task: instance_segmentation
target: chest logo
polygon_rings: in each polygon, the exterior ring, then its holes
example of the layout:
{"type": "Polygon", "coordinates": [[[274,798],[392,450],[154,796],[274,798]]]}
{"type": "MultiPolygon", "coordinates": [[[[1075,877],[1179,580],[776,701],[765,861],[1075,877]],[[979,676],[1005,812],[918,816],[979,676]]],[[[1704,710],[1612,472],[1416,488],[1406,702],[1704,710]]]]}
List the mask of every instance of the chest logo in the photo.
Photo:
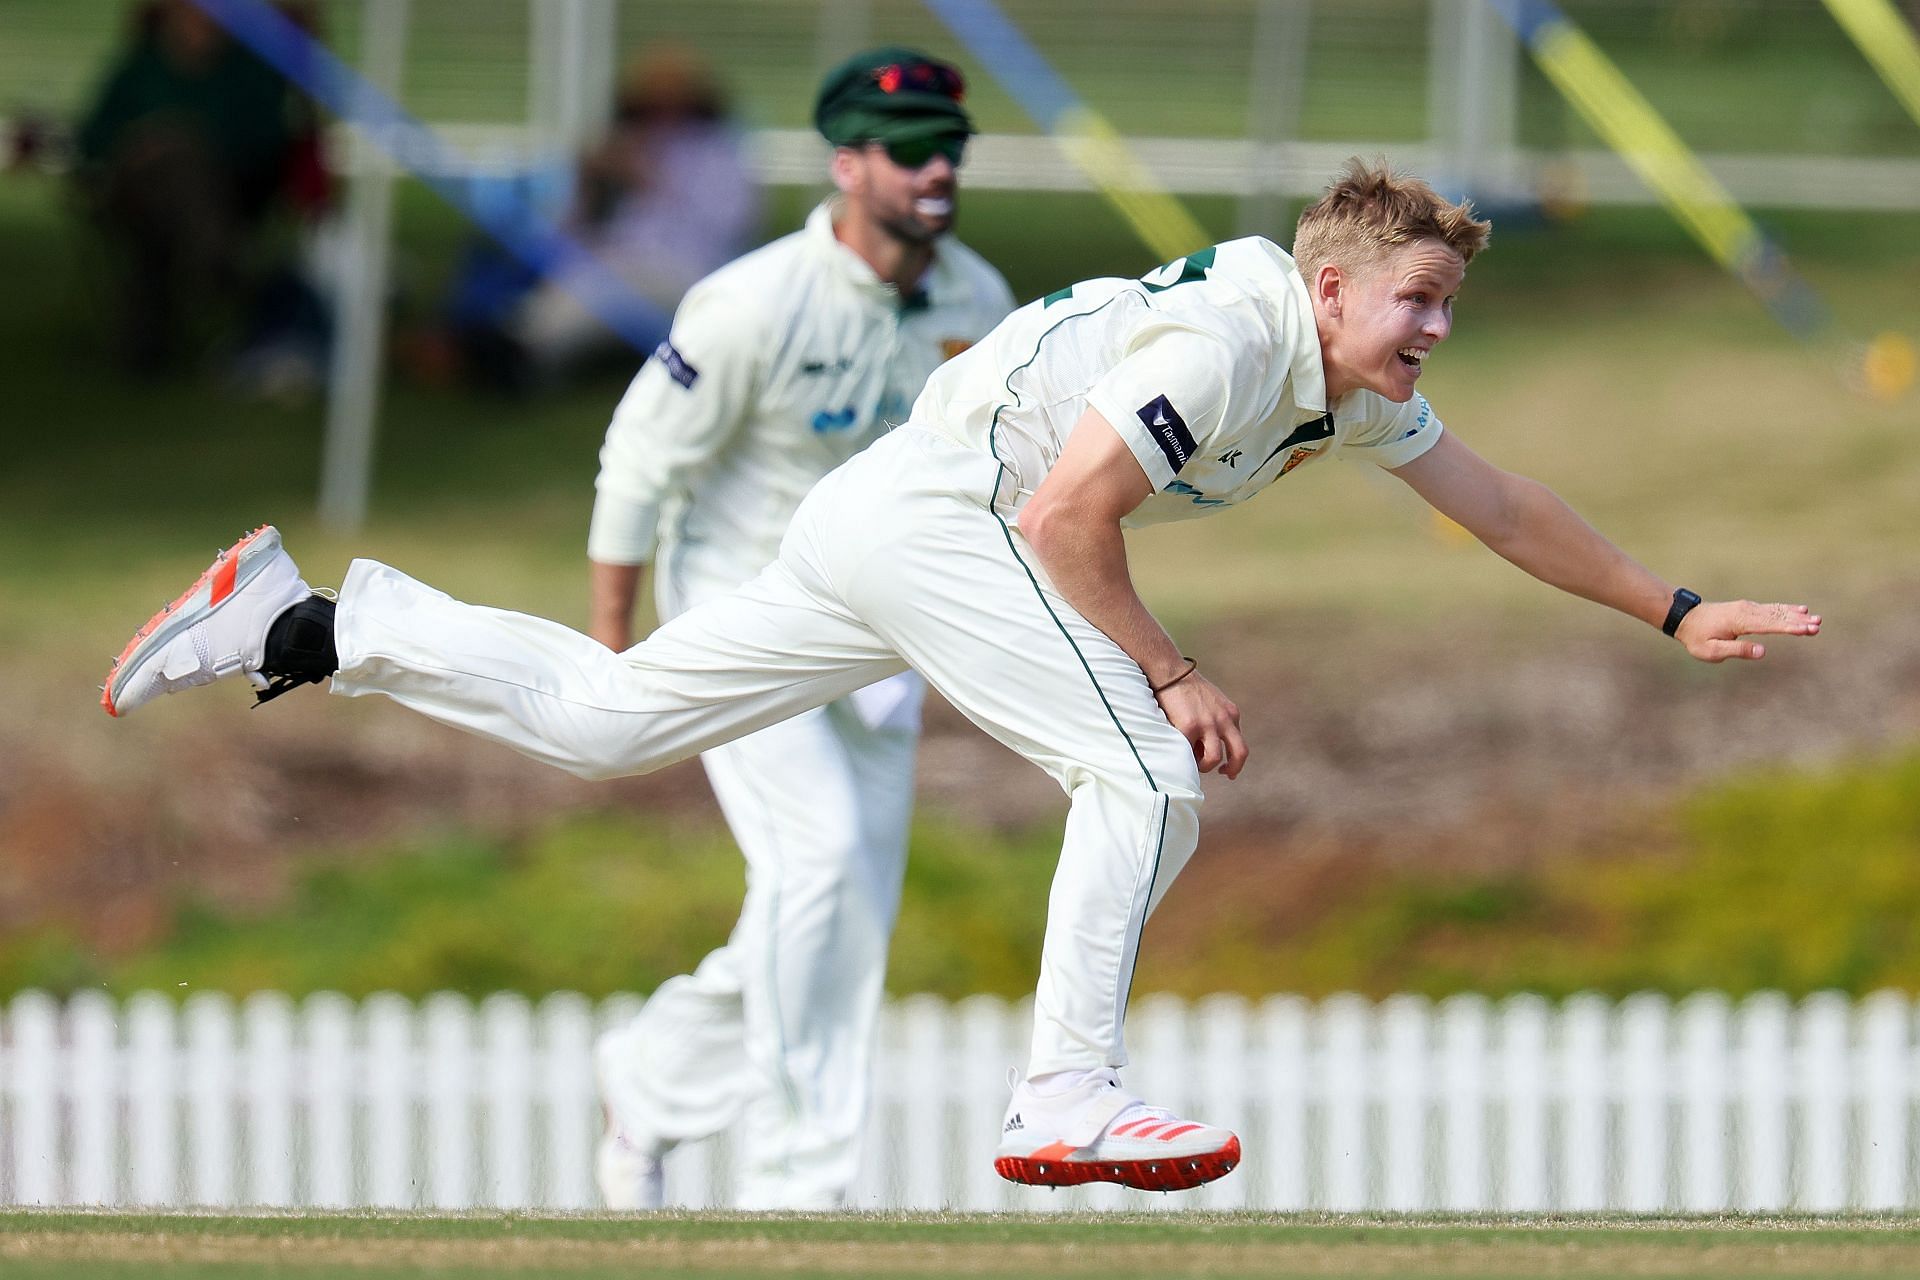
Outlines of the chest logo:
{"type": "Polygon", "coordinates": [[[1300,465],[1324,452],[1324,446],[1299,446],[1294,449],[1280,469],[1279,476],[1284,476],[1300,465]]]}
{"type": "Polygon", "coordinates": [[[850,405],[837,411],[821,410],[814,415],[811,421],[812,428],[816,434],[829,434],[846,430],[853,426],[856,418],[856,409],[850,405]]]}
{"type": "Polygon", "coordinates": [[[1235,448],[1228,450],[1218,457],[1217,461],[1237,470],[1237,462],[1244,455],[1240,449],[1235,448]]]}
{"type": "Polygon", "coordinates": [[[1323,413],[1321,417],[1296,427],[1262,462],[1257,470],[1262,470],[1284,451],[1293,450],[1278,474],[1282,476],[1328,446],[1314,443],[1329,440],[1337,433],[1331,413],[1323,413]]]}

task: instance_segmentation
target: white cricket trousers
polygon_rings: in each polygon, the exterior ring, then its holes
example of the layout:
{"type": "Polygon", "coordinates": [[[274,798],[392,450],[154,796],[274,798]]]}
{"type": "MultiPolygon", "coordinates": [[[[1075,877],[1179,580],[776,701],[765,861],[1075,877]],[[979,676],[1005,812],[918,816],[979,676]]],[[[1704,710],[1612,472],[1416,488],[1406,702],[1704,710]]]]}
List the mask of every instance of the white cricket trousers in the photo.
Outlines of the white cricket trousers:
{"type": "Polygon", "coordinates": [[[690,609],[623,654],[549,620],[461,603],[378,562],[355,561],[341,589],[335,629],[341,666],[332,688],[345,695],[384,694],[425,714],[590,779],[644,773],[848,694],[909,665],[976,724],[1048,772],[1071,797],[1065,835],[1049,898],[1028,1074],[1124,1065],[1123,1019],[1141,928],[1195,846],[1201,790],[1191,747],[1166,720],[1136,663],[1047,586],[1028,547],[990,505],[999,468],[995,460],[910,426],[893,432],[822,479],[799,508],[775,564],[738,590],[690,609]]]}
{"type": "MultiPolygon", "coordinates": [[[[743,1123],[734,1208],[820,1210],[844,1205],[859,1168],[862,1129],[869,1109],[876,1024],[906,858],[923,683],[910,671],[700,754],[703,765],[748,868],[742,913],[726,945],[708,955],[693,973],[663,982],[632,1021],[606,1032],[596,1045],[596,1068],[606,1102],[626,1141],[656,1154],[743,1123]]],[[[694,568],[684,547],[661,555],[656,580],[660,617],[668,619],[738,583],[694,568]]]]}

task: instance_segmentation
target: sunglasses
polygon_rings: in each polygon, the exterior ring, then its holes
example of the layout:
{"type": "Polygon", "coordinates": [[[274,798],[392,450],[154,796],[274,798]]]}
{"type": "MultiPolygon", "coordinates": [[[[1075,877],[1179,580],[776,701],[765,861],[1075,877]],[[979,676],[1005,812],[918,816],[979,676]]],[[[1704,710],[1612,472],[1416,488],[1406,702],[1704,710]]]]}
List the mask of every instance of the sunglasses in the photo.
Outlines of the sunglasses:
{"type": "Polygon", "coordinates": [[[901,92],[932,93],[959,102],[964,99],[965,83],[962,74],[950,65],[927,62],[893,63],[872,71],[875,82],[884,93],[891,94],[901,92]]]}
{"type": "Polygon", "coordinates": [[[881,146],[894,164],[907,169],[919,169],[931,161],[936,155],[943,156],[956,168],[961,165],[968,139],[966,134],[948,133],[900,141],[871,140],[869,145],[881,146]]]}

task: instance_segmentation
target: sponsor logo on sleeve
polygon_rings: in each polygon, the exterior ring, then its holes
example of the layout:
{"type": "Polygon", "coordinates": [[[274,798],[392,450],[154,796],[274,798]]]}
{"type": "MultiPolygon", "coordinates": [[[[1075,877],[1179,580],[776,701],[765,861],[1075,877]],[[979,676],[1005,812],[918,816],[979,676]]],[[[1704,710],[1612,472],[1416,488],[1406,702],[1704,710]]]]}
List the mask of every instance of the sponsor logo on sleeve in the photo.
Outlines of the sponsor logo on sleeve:
{"type": "Polygon", "coordinates": [[[1139,409],[1137,415],[1147,429],[1150,436],[1161,450],[1173,472],[1178,473],[1191,458],[1195,450],[1195,442],[1185,422],[1174,409],[1166,396],[1160,395],[1139,409]]]}
{"type": "Polygon", "coordinates": [[[1212,497],[1185,481],[1175,478],[1164,488],[1162,492],[1187,497],[1194,505],[1213,507],[1229,505],[1227,499],[1212,497]]]}
{"type": "Polygon", "coordinates": [[[690,390],[699,376],[697,369],[672,345],[670,340],[663,340],[656,349],[653,357],[676,383],[690,390]]]}
{"type": "Polygon", "coordinates": [[[1405,431],[1398,439],[1403,441],[1412,437],[1417,434],[1428,425],[1432,417],[1430,405],[1424,396],[1416,393],[1415,398],[1418,407],[1416,420],[1414,426],[1405,431]]]}

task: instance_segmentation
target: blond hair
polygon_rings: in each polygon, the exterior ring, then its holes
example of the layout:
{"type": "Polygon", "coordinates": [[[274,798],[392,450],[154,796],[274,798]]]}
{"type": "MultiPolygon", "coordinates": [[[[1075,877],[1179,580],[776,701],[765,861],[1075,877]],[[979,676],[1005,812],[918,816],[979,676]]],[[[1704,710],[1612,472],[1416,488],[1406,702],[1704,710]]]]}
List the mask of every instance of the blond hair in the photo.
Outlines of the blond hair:
{"type": "Polygon", "coordinates": [[[1398,246],[1425,239],[1441,241],[1467,262],[1489,242],[1491,222],[1476,218],[1470,202],[1452,203],[1441,196],[1423,179],[1393,172],[1383,160],[1370,164],[1355,157],[1320,199],[1303,211],[1298,221],[1292,252],[1302,276],[1310,281],[1322,266],[1331,263],[1352,272],[1376,265],[1398,246]]]}

